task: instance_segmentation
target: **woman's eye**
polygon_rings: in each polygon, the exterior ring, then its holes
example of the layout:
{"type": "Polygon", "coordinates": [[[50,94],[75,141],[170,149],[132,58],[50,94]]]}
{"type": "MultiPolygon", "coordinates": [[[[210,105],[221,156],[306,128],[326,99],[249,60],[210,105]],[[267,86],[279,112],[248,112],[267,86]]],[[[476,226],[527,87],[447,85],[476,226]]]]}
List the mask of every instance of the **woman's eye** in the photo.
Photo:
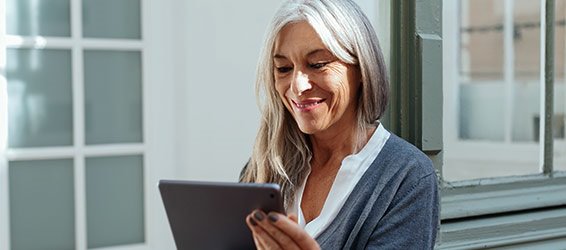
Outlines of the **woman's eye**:
{"type": "Polygon", "coordinates": [[[292,70],[292,68],[290,67],[276,67],[276,70],[280,73],[286,73],[292,70]]]}
{"type": "Polygon", "coordinates": [[[319,69],[327,65],[329,63],[325,62],[320,62],[322,63],[318,63],[310,64],[310,67],[315,69],[319,69]]]}

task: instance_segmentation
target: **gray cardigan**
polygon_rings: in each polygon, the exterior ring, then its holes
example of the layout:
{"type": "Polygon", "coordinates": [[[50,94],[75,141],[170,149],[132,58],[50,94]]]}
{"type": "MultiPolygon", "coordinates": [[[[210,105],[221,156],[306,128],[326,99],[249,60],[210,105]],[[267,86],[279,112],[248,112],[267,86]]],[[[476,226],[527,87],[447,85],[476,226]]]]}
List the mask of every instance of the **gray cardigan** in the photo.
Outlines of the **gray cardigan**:
{"type": "Polygon", "coordinates": [[[316,238],[322,249],[433,249],[439,222],[439,200],[436,175],[430,159],[418,149],[392,133],[379,154],[359,181],[332,223],[316,238]]]}
{"type": "MultiPolygon", "coordinates": [[[[436,175],[430,159],[417,148],[392,133],[381,151],[357,184],[334,220],[316,239],[322,249],[433,249],[439,224],[439,200],[436,175]]],[[[241,182],[247,163],[240,176],[241,182]]]]}

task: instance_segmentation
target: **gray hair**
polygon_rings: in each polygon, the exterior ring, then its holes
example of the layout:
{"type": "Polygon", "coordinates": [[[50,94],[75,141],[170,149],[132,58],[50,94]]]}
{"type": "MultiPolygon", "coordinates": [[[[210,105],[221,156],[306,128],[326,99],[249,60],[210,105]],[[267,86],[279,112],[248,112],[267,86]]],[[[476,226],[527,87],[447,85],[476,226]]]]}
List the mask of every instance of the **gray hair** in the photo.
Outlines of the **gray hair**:
{"type": "Polygon", "coordinates": [[[242,181],[251,182],[271,182],[279,184],[282,189],[286,207],[290,206],[296,191],[296,187],[303,182],[310,168],[310,160],[312,155],[310,142],[307,136],[300,131],[292,116],[286,109],[275,88],[273,70],[273,57],[275,42],[279,33],[287,24],[302,21],[308,22],[319,36],[326,47],[340,60],[346,63],[359,66],[362,81],[358,97],[357,119],[358,135],[358,143],[355,147],[357,151],[361,146],[362,140],[367,133],[367,129],[374,125],[384,112],[386,107],[389,93],[389,86],[386,67],[376,34],[370,22],[357,4],[350,0],[287,0],[280,8],[271,22],[259,60],[257,70],[256,93],[262,114],[262,119],[250,161],[242,176],[242,181]]]}

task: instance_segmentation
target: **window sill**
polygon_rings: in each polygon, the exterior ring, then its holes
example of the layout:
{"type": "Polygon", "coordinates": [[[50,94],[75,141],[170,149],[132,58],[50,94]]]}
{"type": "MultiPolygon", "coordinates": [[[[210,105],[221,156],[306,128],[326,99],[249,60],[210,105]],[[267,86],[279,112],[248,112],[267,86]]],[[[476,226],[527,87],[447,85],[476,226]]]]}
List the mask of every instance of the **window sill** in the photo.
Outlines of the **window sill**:
{"type": "Polygon", "coordinates": [[[552,207],[566,205],[566,175],[557,172],[553,178],[541,175],[503,178],[485,179],[455,183],[445,183],[442,192],[442,203],[441,220],[452,219],[527,210],[548,207],[552,207]]]}
{"type": "Polygon", "coordinates": [[[457,249],[486,248],[511,246],[516,247],[531,247],[535,248],[545,246],[550,247],[559,245],[564,246],[566,242],[566,207],[560,207],[551,209],[543,209],[536,211],[532,211],[495,216],[478,217],[469,219],[443,221],[440,231],[439,239],[436,249],[457,249]]]}

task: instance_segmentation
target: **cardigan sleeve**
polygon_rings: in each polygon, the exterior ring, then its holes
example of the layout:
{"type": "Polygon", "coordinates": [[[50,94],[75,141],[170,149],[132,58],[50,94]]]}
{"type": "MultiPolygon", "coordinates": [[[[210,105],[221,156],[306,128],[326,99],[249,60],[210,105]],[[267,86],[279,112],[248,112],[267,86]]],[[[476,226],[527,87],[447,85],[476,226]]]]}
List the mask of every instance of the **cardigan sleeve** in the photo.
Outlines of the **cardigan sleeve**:
{"type": "Polygon", "coordinates": [[[401,188],[392,201],[388,209],[370,236],[366,249],[433,249],[435,244],[436,235],[439,227],[439,200],[436,176],[434,172],[422,177],[405,188],[401,188]]]}

